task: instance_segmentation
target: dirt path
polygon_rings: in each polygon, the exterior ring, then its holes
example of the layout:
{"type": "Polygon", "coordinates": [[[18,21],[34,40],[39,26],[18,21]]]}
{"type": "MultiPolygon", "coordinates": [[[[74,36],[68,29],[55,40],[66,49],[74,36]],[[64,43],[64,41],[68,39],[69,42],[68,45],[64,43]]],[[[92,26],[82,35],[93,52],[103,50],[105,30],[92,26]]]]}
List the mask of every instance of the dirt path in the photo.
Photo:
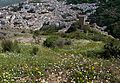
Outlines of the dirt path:
{"type": "MultiPolygon", "coordinates": [[[[18,37],[14,39],[18,41],[18,42],[25,43],[35,43],[35,39],[34,39],[31,37],[18,37]]],[[[45,41],[46,39],[46,37],[41,36],[40,41],[41,42],[45,41]]]]}

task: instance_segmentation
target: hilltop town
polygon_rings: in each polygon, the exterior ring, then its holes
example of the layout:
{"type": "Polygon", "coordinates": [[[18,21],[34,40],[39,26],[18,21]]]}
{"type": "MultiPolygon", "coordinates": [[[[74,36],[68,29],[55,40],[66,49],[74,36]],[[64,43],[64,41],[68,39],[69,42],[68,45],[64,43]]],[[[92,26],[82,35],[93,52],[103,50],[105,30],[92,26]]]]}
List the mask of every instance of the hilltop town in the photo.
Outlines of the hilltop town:
{"type": "Polygon", "coordinates": [[[29,1],[17,4],[10,6],[8,6],[0,8],[0,28],[8,28],[6,27],[17,29],[27,29],[38,30],[44,26],[45,25],[54,25],[58,27],[67,28],[69,28],[73,22],[74,23],[77,20],[79,15],[83,15],[83,12],[85,12],[89,10],[94,10],[86,14],[87,17],[90,13],[94,12],[97,7],[96,8],[95,4],[79,4],[75,5],[71,4],[68,5],[64,2],[59,2],[56,0],[42,0],[41,2],[37,3],[29,2],[29,1]]]}

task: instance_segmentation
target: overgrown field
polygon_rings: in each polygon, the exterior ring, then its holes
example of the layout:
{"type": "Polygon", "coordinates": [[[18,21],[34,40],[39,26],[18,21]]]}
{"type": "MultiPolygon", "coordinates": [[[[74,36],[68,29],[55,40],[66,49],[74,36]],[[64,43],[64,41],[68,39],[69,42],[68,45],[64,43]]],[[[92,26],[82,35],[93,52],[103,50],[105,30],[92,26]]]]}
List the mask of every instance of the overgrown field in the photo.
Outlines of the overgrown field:
{"type": "MultiPolygon", "coordinates": [[[[19,46],[19,51],[15,50],[15,51],[8,52],[4,52],[2,51],[2,47],[0,47],[0,82],[3,83],[61,83],[59,82],[66,83],[101,83],[99,82],[107,83],[111,82],[112,83],[119,83],[120,81],[120,68],[119,63],[120,65],[120,60],[118,59],[111,59],[107,60],[100,58],[99,59],[100,53],[104,51],[103,46],[104,48],[104,43],[101,41],[96,41],[81,39],[70,39],[72,43],[70,45],[66,45],[62,47],[48,48],[43,46],[43,42],[37,44],[29,42],[27,44],[26,42],[18,43],[18,47],[16,48],[17,50],[19,46]]],[[[49,36],[41,36],[41,40],[47,37],[49,36]]]]}

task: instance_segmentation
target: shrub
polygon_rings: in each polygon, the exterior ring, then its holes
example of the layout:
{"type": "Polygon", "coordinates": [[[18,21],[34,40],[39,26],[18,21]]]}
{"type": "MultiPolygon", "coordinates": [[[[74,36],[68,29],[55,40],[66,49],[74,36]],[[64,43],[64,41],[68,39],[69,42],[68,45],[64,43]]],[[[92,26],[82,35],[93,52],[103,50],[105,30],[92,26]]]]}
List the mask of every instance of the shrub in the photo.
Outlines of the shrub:
{"type": "Polygon", "coordinates": [[[54,36],[52,36],[48,38],[44,41],[43,45],[47,47],[55,47],[56,41],[57,39],[58,41],[58,37],[54,36]]]}
{"type": "Polygon", "coordinates": [[[9,52],[13,51],[13,46],[14,48],[13,42],[10,40],[2,40],[1,47],[2,45],[2,51],[4,52],[9,51],[9,52]]]}
{"type": "Polygon", "coordinates": [[[100,41],[107,42],[113,39],[112,37],[102,34],[98,32],[91,32],[89,31],[85,32],[77,30],[77,31],[69,33],[64,34],[60,34],[61,37],[66,38],[68,38],[75,39],[73,38],[78,39],[84,39],[96,41],[100,41]]]}
{"type": "Polygon", "coordinates": [[[33,31],[35,32],[30,31],[33,33],[33,37],[39,36],[40,35],[40,31],[38,30],[33,31]]]}
{"type": "Polygon", "coordinates": [[[44,25],[40,30],[44,36],[45,35],[52,34],[56,32],[60,29],[62,28],[60,27],[58,27],[54,25],[44,25]]]}
{"type": "Polygon", "coordinates": [[[20,52],[20,49],[18,45],[18,42],[16,41],[12,42],[14,41],[3,39],[5,40],[2,40],[1,44],[3,53],[4,52],[8,52],[6,51],[10,52],[17,51],[15,52],[20,52]]]}
{"type": "Polygon", "coordinates": [[[61,49],[64,45],[65,41],[62,39],[58,39],[58,41],[57,39],[55,43],[56,47],[61,47],[61,49]]]}
{"type": "Polygon", "coordinates": [[[59,47],[63,47],[65,45],[71,45],[71,41],[67,39],[60,38],[55,36],[54,36],[47,38],[45,42],[44,40],[44,44],[43,42],[44,46],[49,47],[54,47],[52,48],[59,47]]]}
{"type": "Polygon", "coordinates": [[[79,29],[81,29],[81,27],[79,23],[79,21],[77,21],[73,23],[67,31],[66,33],[69,33],[77,31],[79,29]]]}
{"type": "Polygon", "coordinates": [[[72,43],[73,42],[69,39],[65,39],[65,43],[63,44],[67,45],[71,45],[72,43]]]}
{"type": "Polygon", "coordinates": [[[115,58],[120,57],[120,41],[118,40],[114,40],[116,39],[112,40],[111,40],[109,43],[105,44],[104,49],[105,50],[103,54],[104,59],[105,58],[109,58],[114,57],[115,58]]]}
{"type": "Polygon", "coordinates": [[[39,50],[40,49],[36,46],[35,45],[32,49],[31,54],[33,55],[37,55],[37,54],[39,50]]]}
{"type": "Polygon", "coordinates": [[[81,54],[88,57],[94,58],[98,57],[96,58],[101,58],[101,54],[103,53],[103,50],[99,51],[91,50],[93,51],[89,51],[81,52],[81,54]]]}

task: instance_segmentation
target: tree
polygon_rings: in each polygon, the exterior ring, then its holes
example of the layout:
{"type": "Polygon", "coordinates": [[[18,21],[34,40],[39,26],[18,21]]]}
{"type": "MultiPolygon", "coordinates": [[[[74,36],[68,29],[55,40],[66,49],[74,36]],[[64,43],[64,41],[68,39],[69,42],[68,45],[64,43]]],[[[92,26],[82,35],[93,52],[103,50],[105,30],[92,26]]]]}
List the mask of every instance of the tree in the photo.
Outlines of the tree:
{"type": "Polygon", "coordinates": [[[100,26],[107,26],[106,32],[107,31],[109,31],[107,32],[115,37],[120,38],[120,32],[119,34],[120,28],[119,26],[120,22],[120,0],[109,0],[106,2],[105,2],[101,0],[100,1],[102,2],[99,4],[99,8],[97,9],[95,14],[93,15],[91,15],[92,21],[90,22],[95,22],[96,23],[100,26]]]}
{"type": "Polygon", "coordinates": [[[115,58],[120,57],[120,41],[118,40],[114,40],[116,39],[112,40],[104,46],[105,51],[104,52],[103,57],[105,58],[109,58],[114,57],[115,58]]]}
{"type": "Polygon", "coordinates": [[[110,24],[106,30],[107,31],[109,31],[107,32],[117,38],[120,38],[120,21],[118,22],[117,22],[111,25],[110,24]]]}

